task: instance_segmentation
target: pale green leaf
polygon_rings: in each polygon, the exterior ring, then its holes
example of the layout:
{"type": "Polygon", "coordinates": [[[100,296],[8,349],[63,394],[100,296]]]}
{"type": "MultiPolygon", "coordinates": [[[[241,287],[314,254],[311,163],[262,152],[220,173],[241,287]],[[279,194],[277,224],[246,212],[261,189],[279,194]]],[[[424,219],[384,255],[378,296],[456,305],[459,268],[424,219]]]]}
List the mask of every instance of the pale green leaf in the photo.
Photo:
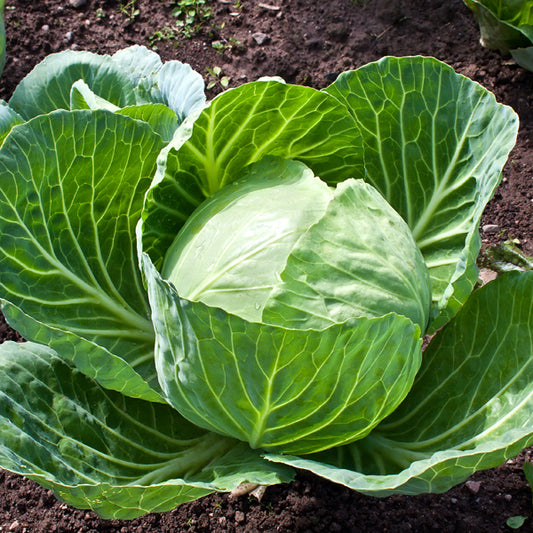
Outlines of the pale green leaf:
{"type": "MultiPolygon", "coordinates": [[[[144,195],[154,173],[157,156],[164,143],[145,123],[105,111],[82,111],[59,111],[36,118],[14,129],[0,148],[0,232],[3,244],[0,250],[0,296],[14,306],[3,305],[7,318],[16,321],[20,333],[31,341],[62,345],[62,355],[71,358],[108,386],[129,393],[129,373],[135,382],[141,377],[145,382],[145,392],[152,400],[158,387],[153,364],[153,331],[147,299],[138,268],[135,238],[135,226],[139,217],[144,195]],[[107,364],[104,355],[109,352],[116,356],[113,364],[107,364]]],[[[131,392],[137,395],[140,387],[136,384],[131,392]]]]}
{"type": "Polygon", "coordinates": [[[454,72],[452,68],[432,58],[412,57],[395,58],[388,57],[354,71],[343,73],[326,91],[343,101],[355,118],[363,136],[362,150],[356,147],[358,160],[363,161],[364,172],[353,177],[361,177],[377,188],[408,224],[429,268],[432,285],[434,308],[432,329],[437,329],[456,313],[471,292],[477,278],[476,260],[480,246],[478,231],[481,214],[500,180],[501,170],[516,139],[519,118],[510,108],[497,103],[493,95],[481,86],[454,72]]]}
{"type": "Polygon", "coordinates": [[[425,492],[442,492],[463,481],[475,471],[495,467],[533,443],[533,272],[514,272],[503,275],[475,292],[450,324],[437,333],[424,354],[422,366],[410,392],[397,410],[364,439],[353,444],[304,458],[268,455],[269,459],[305,469],[367,494],[385,496],[394,493],[415,494],[425,492]]]}
{"type": "Polygon", "coordinates": [[[155,132],[159,134],[165,143],[169,143],[172,139],[175,132],[178,126],[178,120],[176,114],[169,108],[162,104],[155,104],[151,103],[128,106],[121,108],[114,105],[92,92],[86,83],[81,80],[79,80],[72,85],[70,99],[70,106],[71,110],[80,109],[89,109],[93,110],[102,109],[128,116],[148,123],[155,132]]]}
{"type": "Polygon", "coordinates": [[[5,101],[0,100],[0,146],[6,137],[13,127],[24,122],[24,119],[9,107],[5,101]]]}
{"type": "Polygon", "coordinates": [[[136,104],[163,104],[175,112],[178,124],[182,122],[185,118],[204,107],[205,103],[204,84],[203,78],[188,65],[174,60],[163,64],[156,53],[142,46],[135,45],[114,53],[111,59],[121,70],[127,74],[135,89],[136,104]]]}
{"type": "Polygon", "coordinates": [[[8,105],[26,119],[58,109],[103,108],[111,110],[141,104],[161,103],[172,109],[180,122],[187,116],[205,106],[204,86],[202,77],[189,66],[176,61],[171,61],[163,65],[158,55],[142,46],[136,45],[119,51],[112,56],[95,54],[89,52],[68,50],[48,56],[31,71],[16,88],[8,105]]]}
{"type": "Polygon", "coordinates": [[[285,266],[288,257],[300,236],[323,216],[332,194],[326,184],[314,176],[309,168],[298,162],[268,157],[250,167],[239,181],[222,189],[203,203],[187,221],[167,253],[162,272],[163,277],[173,283],[182,298],[202,302],[213,307],[218,307],[251,321],[261,321],[265,305],[285,266]]]}
{"type": "MultiPolygon", "coordinates": [[[[316,329],[354,317],[380,317],[392,312],[408,317],[424,331],[428,322],[431,304],[431,290],[427,267],[406,223],[372,186],[360,180],[347,180],[337,186],[323,216],[295,244],[287,260],[286,265],[265,306],[263,321],[301,329],[312,328],[316,329]]],[[[288,205],[294,202],[289,198],[288,205]]]]}
{"type": "Polygon", "coordinates": [[[355,158],[353,146],[359,142],[359,134],[354,120],[337,99],[308,87],[294,86],[272,81],[250,83],[224,92],[213,100],[208,108],[204,109],[194,123],[191,137],[176,150],[170,150],[159,171],[161,176],[149,193],[143,215],[144,222],[143,245],[157,266],[161,267],[162,257],[180,228],[193,211],[206,197],[239,178],[244,167],[269,155],[302,161],[312,169],[315,174],[328,183],[337,183],[352,176],[363,163],[355,158]]]}
{"type": "Polygon", "coordinates": [[[130,519],[148,512],[163,512],[214,491],[231,491],[244,481],[267,485],[291,480],[290,469],[269,464],[244,443],[205,431],[188,422],[169,406],[126,397],[116,392],[106,390],[74,369],[47,347],[30,343],[6,342],[0,348],[0,467],[23,475],[52,490],[59,498],[76,507],[92,509],[105,518],[130,519]]]}
{"type": "Polygon", "coordinates": [[[134,106],[128,106],[117,111],[118,114],[129,116],[135,119],[147,122],[155,132],[159,134],[165,143],[169,143],[172,139],[178,125],[178,121],[175,112],[163,104],[153,104],[141,104],[134,106]]]}
{"type": "Polygon", "coordinates": [[[15,90],[9,102],[10,107],[17,112],[27,120],[38,115],[59,109],[70,109],[70,95],[72,85],[79,80],[83,80],[94,93],[116,106],[121,107],[135,104],[134,87],[129,78],[108,56],[95,54],[91,52],[66,50],[61,52],[49,55],[30,72],[20,83],[15,90]]]}
{"type": "Polygon", "coordinates": [[[157,53],[143,46],[135,45],[116,51],[111,57],[112,62],[123,72],[128,76],[132,85],[136,88],[143,78],[147,78],[156,73],[162,68],[163,64],[157,53]]]}
{"type": "Polygon", "coordinates": [[[174,111],[180,124],[187,116],[199,111],[205,106],[204,81],[201,75],[192,69],[188,64],[184,64],[178,61],[170,61],[162,66],[158,72],[141,80],[136,90],[136,96],[139,103],[162,103],[174,111]]]}
{"type": "Polygon", "coordinates": [[[392,314],[378,319],[363,318],[332,326],[324,330],[297,330],[249,322],[222,310],[183,300],[169,283],[161,279],[147,255],[143,254],[142,258],[153,314],[153,321],[156,334],[156,365],[161,385],[169,402],[187,418],[202,427],[249,442],[253,448],[277,449],[289,453],[309,453],[363,437],[382,419],[394,409],[408,392],[420,363],[420,330],[407,318],[392,314]]]}
{"type": "Polygon", "coordinates": [[[89,109],[93,110],[100,109],[105,109],[114,112],[120,109],[120,108],[94,93],[84,81],[80,79],[72,85],[70,95],[70,110],[81,109],[89,109]]]}
{"type": "Polygon", "coordinates": [[[359,316],[376,317],[393,312],[406,316],[425,330],[429,316],[431,297],[427,268],[407,225],[372,186],[361,181],[347,180],[332,190],[303,163],[266,156],[260,161],[247,167],[242,178],[211,196],[189,218],[167,253],[162,273],[163,277],[173,283],[181,297],[223,309],[249,321],[259,321],[299,329],[319,329],[359,316]]]}

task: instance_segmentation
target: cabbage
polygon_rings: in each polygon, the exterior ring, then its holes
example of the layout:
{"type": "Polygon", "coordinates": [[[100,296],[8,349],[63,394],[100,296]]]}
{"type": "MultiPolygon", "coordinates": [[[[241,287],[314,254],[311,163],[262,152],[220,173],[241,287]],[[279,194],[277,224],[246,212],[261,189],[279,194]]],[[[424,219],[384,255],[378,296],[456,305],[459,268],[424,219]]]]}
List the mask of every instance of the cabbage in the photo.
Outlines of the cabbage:
{"type": "Polygon", "coordinates": [[[109,57],[70,51],[48,57],[23,80],[8,104],[0,107],[0,306],[7,319],[29,342],[0,346],[0,467],[31,477],[70,504],[93,509],[103,517],[126,518],[166,510],[214,491],[231,491],[243,483],[266,485],[289,481],[298,467],[373,496],[445,491],[475,471],[497,465],[533,442],[533,277],[530,271],[509,272],[476,291],[480,215],[501,179],[501,170],[516,139],[518,120],[513,110],[496,102],[492,94],[433,58],[390,57],[343,74],[324,91],[290,85],[274,79],[253,82],[225,92],[206,105],[201,77],[179,62],[162,63],[155,53],[134,46],[109,57]]]}

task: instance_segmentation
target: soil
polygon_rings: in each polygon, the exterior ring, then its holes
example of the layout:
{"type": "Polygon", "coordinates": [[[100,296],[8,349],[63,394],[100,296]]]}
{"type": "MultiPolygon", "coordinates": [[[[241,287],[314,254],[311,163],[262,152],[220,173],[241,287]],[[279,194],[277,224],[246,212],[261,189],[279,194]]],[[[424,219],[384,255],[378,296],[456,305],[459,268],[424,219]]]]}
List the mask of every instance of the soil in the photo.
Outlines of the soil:
{"type": "MultiPolygon", "coordinates": [[[[8,99],[18,82],[47,54],[69,48],[109,54],[134,43],[157,47],[163,60],[178,59],[189,64],[215,85],[209,91],[209,97],[223,89],[222,77],[228,77],[230,87],[268,75],[280,75],[289,82],[322,88],[332,82],[340,71],[358,67],[387,55],[430,55],[444,61],[495,93],[497,100],[513,107],[520,116],[521,125],[516,145],[503,172],[503,181],[484,215],[482,237],[485,245],[516,238],[524,252],[533,255],[533,155],[531,134],[533,126],[533,74],[517,66],[510,57],[481,48],[477,24],[461,0],[330,0],[324,3],[313,0],[222,0],[204,1],[212,16],[196,17],[195,22],[185,27],[190,36],[179,35],[171,0],[39,0],[6,0],[7,62],[0,83],[0,98],[8,99]],[[222,70],[218,76],[212,75],[216,66],[222,70]]],[[[251,498],[215,494],[166,513],[148,515],[130,522],[99,519],[93,512],[76,510],[56,500],[54,496],[26,479],[0,470],[0,531],[23,532],[258,532],[371,531],[375,532],[432,531],[485,532],[510,531],[505,521],[512,516],[527,517],[520,531],[533,531],[531,492],[522,472],[521,463],[532,455],[531,448],[499,468],[476,474],[467,482],[441,495],[397,496],[381,499],[366,497],[302,471],[292,483],[268,488],[261,502],[251,498]]],[[[22,339],[1,320],[0,340],[22,339]]]]}

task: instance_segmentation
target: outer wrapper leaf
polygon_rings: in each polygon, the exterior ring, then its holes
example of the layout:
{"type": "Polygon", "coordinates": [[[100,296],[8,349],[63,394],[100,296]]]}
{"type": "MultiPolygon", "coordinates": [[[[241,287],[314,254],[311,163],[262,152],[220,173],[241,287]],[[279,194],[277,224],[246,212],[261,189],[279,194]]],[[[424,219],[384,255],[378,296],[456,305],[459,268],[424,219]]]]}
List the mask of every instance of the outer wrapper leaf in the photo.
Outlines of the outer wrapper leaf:
{"type": "Polygon", "coordinates": [[[33,343],[18,343],[6,342],[0,348],[0,466],[34,480],[49,489],[66,502],[79,508],[89,508],[106,518],[130,519],[145,513],[165,511],[214,491],[230,491],[244,481],[266,485],[286,481],[292,477],[290,469],[267,463],[244,443],[207,432],[189,423],[168,405],[156,404],[134,399],[103,389],[95,382],[76,371],[50,349],[33,343]]]}
{"type": "Polygon", "coordinates": [[[91,110],[103,109],[114,112],[118,111],[120,108],[94,93],[86,83],[81,79],[73,83],[70,92],[70,110],[83,109],[93,109],[91,110]]]}
{"type": "Polygon", "coordinates": [[[163,104],[144,104],[126,107],[118,111],[118,113],[139,120],[141,120],[149,124],[155,132],[159,134],[165,143],[169,143],[172,139],[176,129],[176,116],[174,112],[163,104]]]}
{"type": "Polygon", "coordinates": [[[367,494],[385,496],[394,493],[416,494],[424,492],[444,492],[476,471],[497,466],[533,442],[533,272],[506,274],[475,292],[450,324],[437,333],[424,354],[422,366],[411,391],[399,408],[366,438],[356,443],[307,458],[290,457],[270,454],[269,459],[299,468],[303,468],[367,494]]]}
{"type": "Polygon", "coordinates": [[[2,309],[9,321],[25,338],[61,349],[62,355],[71,359],[85,372],[109,387],[153,400],[158,399],[153,358],[154,337],[149,308],[136,257],[135,226],[139,217],[144,194],[150,183],[163,142],[145,123],[105,111],[58,111],[34,119],[14,129],[0,148],[0,233],[2,237],[0,256],[2,309]]]}
{"type": "Polygon", "coordinates": [[[171,109],[162,104],[155,103],[151,103],[129,106],[120,108],[95,94],[84,81],[79,80],[72,85],[70,95],[70,110],[83,109],[97,110],[102,109],[128,116],[148,123],[155,132],[159,134],[165,143],[169,143],[172,139],[178,124],[177,118],[175,112],[171,109]]]}
{"type": "Polygon", "coordinates": [[[243,168],[269,155],[302,161],[320,178],[331,183],[337,183],[352,176],[357,166],[363,164],[352,156],[354,146],[359,142],[359,134],[354,120],[338,100],[308,87],[287,85],[276,81],[258,81],[227,91],[214,99],[208,107],[202,111],[194,123],[190,138],[169,151],[160,166],[152,188],[148,194],[144,214],[143,247],[159,269],[166,251],[184,222],[206,197],[240,177],[243,168]]]}
{"type": "Polygon", "coordinates": [[[0,99],[0,146],[4,139],[14,126],[20,124],[24,122],[23,118],[10,108],[8,107],[7,103],[0,99]]]}
{"type": "Polygon", "coordinates": [[[144,253],[142,259],[152,310],[152,318],[156,334],[156,364],[161,386],[170,402],[187,418],[200,426],[247,441],[254,448],[277,449],[289,453],[308,453],[361,438],[398,405],[408,391],[420,364],[421,346],[420,329],[407,318],[392,314],[376,319],[362,318],[320,330],[296,330],[250,322],[198,302],[183,301],[170,284],[162,279],[144,253]]]}
{"type": "Polygon", "coordinates": [[[449,320],[467,299],[477,279],[476,259],[480,248],[478,229],[482,212],[499,182],[502,168],[515,141],[519,120],[511,108],[498,104],[490,92],[468,79],[455,73],[450,67],[432,58],[412,57],[397,58],[389,57],[355,70],[341,74],[336,82],[325,90],[344,102],[357,121],[363,137],[362,149],[355,148],[358,160],[363,161],[364,174],[359,176],[377,188],[408,224],[429,268],[434,304],[432,330],[436,330],[449,320]]]}
{"type": "Polygon", "coordinates": [[[175,61],[170,61],[162,66],[157,73],[140,81],[137,91],[137,99],[139,103],[162,103],[174,111],[180,123],[189,115],[202,109],[205,105],[204,82],[202,76],[188,65],[175,61]]]}
{"type": "Polygon", "coordinates": [[[174,128],[190,114],[201,109],[205,104],[204,83],[202,77],[189,66],[178,61],[171,61],[163,65],[158,55],[142,46],[133,46],[117,52],[112,56],[68,50],[48,56],[31,71],[16,88],[9,102],[10,107],[27,119],[59,109],[67,109],[83,107],[94,108],[96,106],[85,104],[80,106],[79,102],[84,99],[96,100],[110,107],[122,108],[129,106],[148,104],[164,104],[174,112],[174,128]],[[72,87],[81,82],[86,88],[84,98],[76,94],[73,102],[71,91],[72,87]]]}
{"type": "Polygon", "coordinates": [[[134,87],[127,74],[111,61],[110,56],[99,55],[88,52],[83,52],[68,50],[55,54],[51,54],[35,67],[20,83],[15,90],[9,102],[10,107],[17,112],[27,120],[44,113],[59,109],[70,110],[70,93],[72,85],[80,79],[86,82],[90,89],[100,97],[119,107],[135,104],[134,87]]]}
{"type": "Polygon", "coordinates": [[[143,46],[134,45],[129,47],[119,50],[111,56],[112,61],[121,71],[127,75],[132,85],[136,87],[140,84],[142,80],[149,77],[160,70],[163,64],[158,54],[154,51],[150,50],[143,46]]]}
{"type": "Polygon", "coordinates": [[[326,324],[343,321],[350,317],[379,317],[392,312],[409,318],[424,331],[427,325],[431,302],[431,288],[427,268],[407,225],[374,188],[361,180],[347,180],[338,185],[323,217],[298,240],[292,250],[280,278],[265,306],[263,321],[288,327],[320,329],[326,324]]]}

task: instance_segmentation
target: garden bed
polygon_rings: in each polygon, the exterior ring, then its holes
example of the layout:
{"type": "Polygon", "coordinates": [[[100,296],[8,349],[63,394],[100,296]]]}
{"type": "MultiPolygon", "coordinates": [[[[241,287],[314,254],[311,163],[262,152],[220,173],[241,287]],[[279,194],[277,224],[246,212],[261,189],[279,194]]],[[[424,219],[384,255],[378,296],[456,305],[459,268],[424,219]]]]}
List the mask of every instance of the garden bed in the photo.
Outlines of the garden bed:
{"type": "MultiPolygon", "coordinates": [[[[6,0],[7,62],[0,84],[0,97],[6,100],[23,76],[49,53],[70,48],[108,54],[135,43],[157,48],[163,60],[176,59],[186,62],[205,76],[211,97],[222,90],[228,81],[230,88],[266,75],[278,75],[290,82],[321,88],[331,83],[340,72],[366,64],[385,55],[429,55],[439,58],[495,93],[497,100],[515,108],[521,122],[517,143],[503,172],[503,182],[484,214],[482,238],[485,244],[516,238],[523,251],[533,255],[533,206],[531,133],[533,126],[533,74],[517,66],[510,58],[480,47],[478,26],[461,0],[384,1],[380,0],[316,2],[312,0],[220,1],[207,2],[212,14],[200,13],[178,31],[169,1],[139,0],[134,3],[100,0],[73,3],[66,0],[6,0]]],[[[292,483],[268,488],[260,503],[253,497],[232,498],[227,495],[213,495],[182,506],[172,512],[142,517],[130,522],[101,520],[93,513],[70,508],[33,483],[6,472],[0,472],[0,531],[114,532],[215,531],[505,531],[507,518],[519,515],[528,517],[523,529],[531,527],[531,492],[520,467],[530,450],[500,468],[476,474],[472,479],[442,495],[397,496],[381,499],[366,497],[303,472],[292,483]]],[[[1,340],[17,337],[3,322],[0,328],[1,340]]]]}

